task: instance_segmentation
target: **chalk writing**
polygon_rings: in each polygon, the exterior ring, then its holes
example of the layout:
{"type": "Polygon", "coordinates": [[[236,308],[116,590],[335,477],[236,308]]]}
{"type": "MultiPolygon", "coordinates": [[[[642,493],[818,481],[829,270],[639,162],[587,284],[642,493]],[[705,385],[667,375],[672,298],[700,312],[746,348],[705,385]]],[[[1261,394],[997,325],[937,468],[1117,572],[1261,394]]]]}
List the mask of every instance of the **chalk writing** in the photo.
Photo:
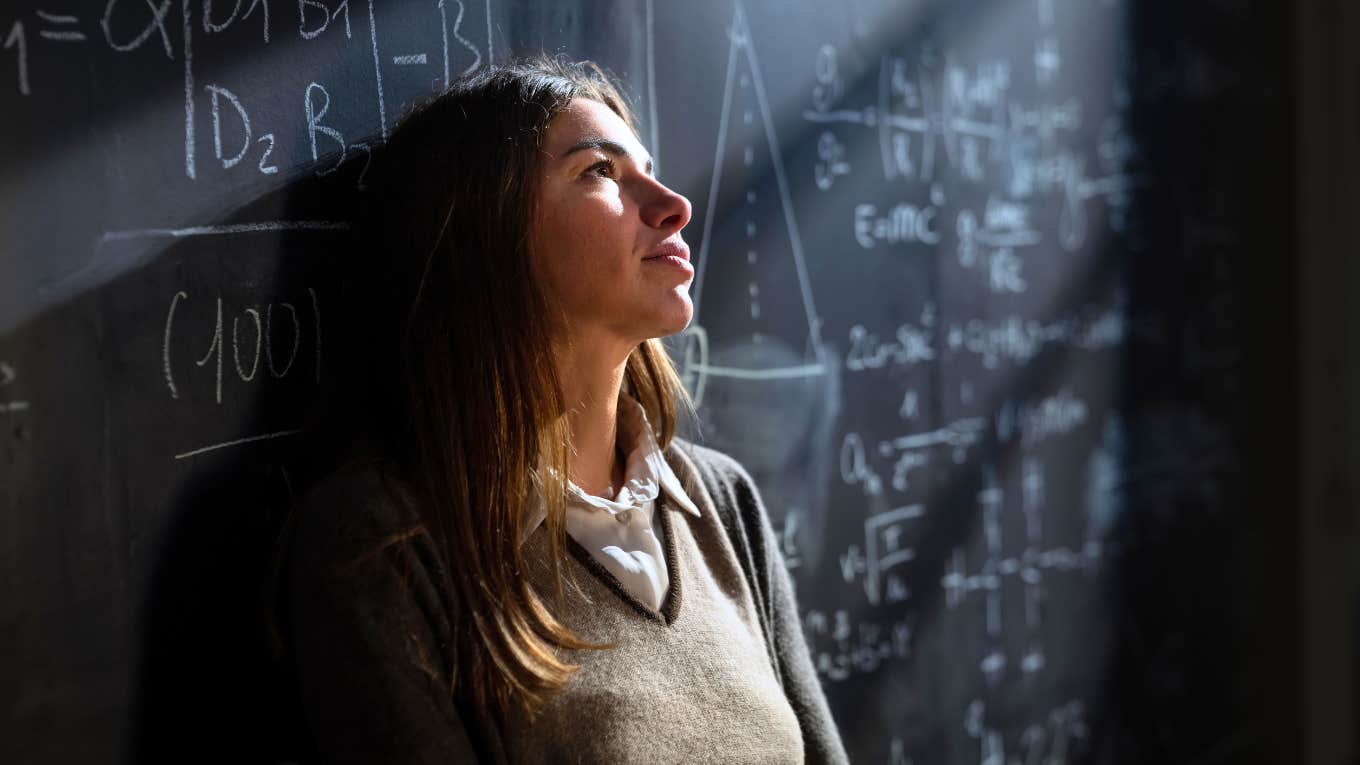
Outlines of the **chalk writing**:
{"type": "MultiPolygon", "coordinates": [[[[256,379],[262,357],[270,378],[285,378],[293,368],[308,330],[304,329],[296,304],[288,301],[269,302],[263,307],[249,306],[232,315],[229,333],[225,329],[223,299],[219,296],[214,299],[214,311],[207,349],[200,358],[194,358],[194,366],[200,368],[210,365],[213,371],[213,397],[216,404],[223,403],[224,379],[224,360],[229,352],[236,377],[242,382],[250,382],[256,379]],[[275,343],[278,337],[287,338],[281,348],[275,343]]],[[[182,398],[176,376],[175,352],[177,332],[182,331],[176,320],[181,304],[191,299],[188,292],[180,290],[173,295],[168,305],[162,331],[161,364],[166,387],[172,399],[182,398]]],[[[321,314],[319,300],[314,288],[307,288],[311,309],[310,337],[314,347],[314,382],[321,382],[321,314]]]]}

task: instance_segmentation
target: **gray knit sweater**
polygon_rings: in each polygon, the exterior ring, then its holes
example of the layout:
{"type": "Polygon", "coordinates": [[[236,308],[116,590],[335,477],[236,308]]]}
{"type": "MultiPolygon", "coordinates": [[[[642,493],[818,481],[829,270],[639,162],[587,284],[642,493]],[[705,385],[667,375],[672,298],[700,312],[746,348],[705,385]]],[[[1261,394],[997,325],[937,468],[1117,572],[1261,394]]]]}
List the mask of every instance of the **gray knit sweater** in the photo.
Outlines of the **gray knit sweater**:
{"type": "MultiPolygon", "coordinates": [[[[589,641],[620,643],[614,650],[567,652],[582,667],[532,722],[516,717],[498,728],[483,711],[441,691],[413,655],[438,666],[458,618],[432,538],[423,531],[360,566],[343,566],[378,539],[411,525],[416,516],[407,494],[374,462],[331,474],[311,490],[299,509],[290,574],[290,634],[301,694],[318,751],[326,763],[587,762],[845,762],[847,758],[804,642],[793,590],[759,493],[749,475],[735,460],[719,452],[675,438],[664,455],[703,516],[697,519],[664,501],[657,507],[672,586],[659,613],[640,602],[569,536],[565,622],[589,641]]],[[[529,576],[540,592],[549,592],[545,527],[540,527],[524,544],[529,576]]]]}

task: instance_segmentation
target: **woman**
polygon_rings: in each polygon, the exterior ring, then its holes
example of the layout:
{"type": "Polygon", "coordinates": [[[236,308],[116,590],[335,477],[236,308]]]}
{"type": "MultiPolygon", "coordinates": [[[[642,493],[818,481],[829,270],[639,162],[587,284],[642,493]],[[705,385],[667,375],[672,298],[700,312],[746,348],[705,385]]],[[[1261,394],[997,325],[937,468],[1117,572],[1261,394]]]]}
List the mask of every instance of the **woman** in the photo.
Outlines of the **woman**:
{"type": "Polygon", "coordinates": [[[693,275],[681,230],[691,218],[689,202],[657,181],[619,90],[593,65],[538,61],[484,70],[411,111],[373,162],[360,229],[365,265],[345,284],[348,339],[365,364],[344,374],[362,389],[339,394],[363,424],[330,413],[324,446],[353,456],[309,490],[296,515],[287,577],[289,645],[310,727],[324,762],[442,763],[467,761],[738,762],[844,761],[846,757],[804,644],[790,583],[758,492],[746,471],[730,457],[674,437],[678,407],[693,408],[659,338],[685,329],[694,313],[687,291],[693,275]]]}

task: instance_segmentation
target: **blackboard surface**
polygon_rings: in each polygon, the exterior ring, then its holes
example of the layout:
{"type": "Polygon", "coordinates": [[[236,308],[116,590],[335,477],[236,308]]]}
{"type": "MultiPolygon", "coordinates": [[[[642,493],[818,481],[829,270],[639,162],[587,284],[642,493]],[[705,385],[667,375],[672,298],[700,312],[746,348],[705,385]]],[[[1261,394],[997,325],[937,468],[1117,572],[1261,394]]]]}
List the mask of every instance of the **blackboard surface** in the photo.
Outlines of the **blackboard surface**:
{"type": "Polygon", "coordinates": [[[1260,406],[1293,337],[1290,269],[1264,271],[1252,257],[1278,250],[1290,222],[1288,70],[1260,51],[1281,49],[1282,12],[1268,3],[1222,2],[1186,8],[1119,0],[996,2],[635,2],[104,0],[79,4],[12,3],[0,12],[0,133],[6,161],[0,176],[0,657],[0,758],[7,762],[312,761],[288,684],[267,660],[258,623],[272,543],[293,492],[305,413],[346,359],[346,337],[332,332],[333,255],[344,248],[368,161],[408,105],[461,74],[536,48],[593,58],[622,76],[634,98],[662,179],[692,199],[695,323],[669,343],[701,408],[697,439],[739,458],[760,484],[798,588],[807,639],[853,761],[901,763],[1218,762],[1268,756],[1297,722],[1263,716],[1288,703],[1289,615],[1272,611],[1292,585],[1288,524],[1257,508],[1290,484],[1288,410],[1260,406]]]}

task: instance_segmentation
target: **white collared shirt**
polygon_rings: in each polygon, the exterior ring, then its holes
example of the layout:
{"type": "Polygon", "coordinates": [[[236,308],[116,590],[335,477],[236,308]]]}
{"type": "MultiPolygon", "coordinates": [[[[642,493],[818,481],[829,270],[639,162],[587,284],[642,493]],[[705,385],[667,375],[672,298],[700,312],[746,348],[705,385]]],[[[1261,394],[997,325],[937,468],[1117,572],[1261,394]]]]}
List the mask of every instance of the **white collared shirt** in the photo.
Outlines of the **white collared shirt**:
{"type": "MultiPolygon", "coordinates": [[[[678,506],[696,517],[701,513],[685,492],[663,455],[641,404],[621,388],[618,399],[617,444],[626,455],[624,483],[612,500],[590,495],[569,480],[565,519],[567,533],[618,579],[625,589],[654,610],[659,611],[669,588],[669,574],[660,537],[661,529],[656,515],[657,501],[662,491],[678,506]]],[[[547,516],[541,495],[531,489],[530,510],[520,536],[521,545],[547,516]]]]}

